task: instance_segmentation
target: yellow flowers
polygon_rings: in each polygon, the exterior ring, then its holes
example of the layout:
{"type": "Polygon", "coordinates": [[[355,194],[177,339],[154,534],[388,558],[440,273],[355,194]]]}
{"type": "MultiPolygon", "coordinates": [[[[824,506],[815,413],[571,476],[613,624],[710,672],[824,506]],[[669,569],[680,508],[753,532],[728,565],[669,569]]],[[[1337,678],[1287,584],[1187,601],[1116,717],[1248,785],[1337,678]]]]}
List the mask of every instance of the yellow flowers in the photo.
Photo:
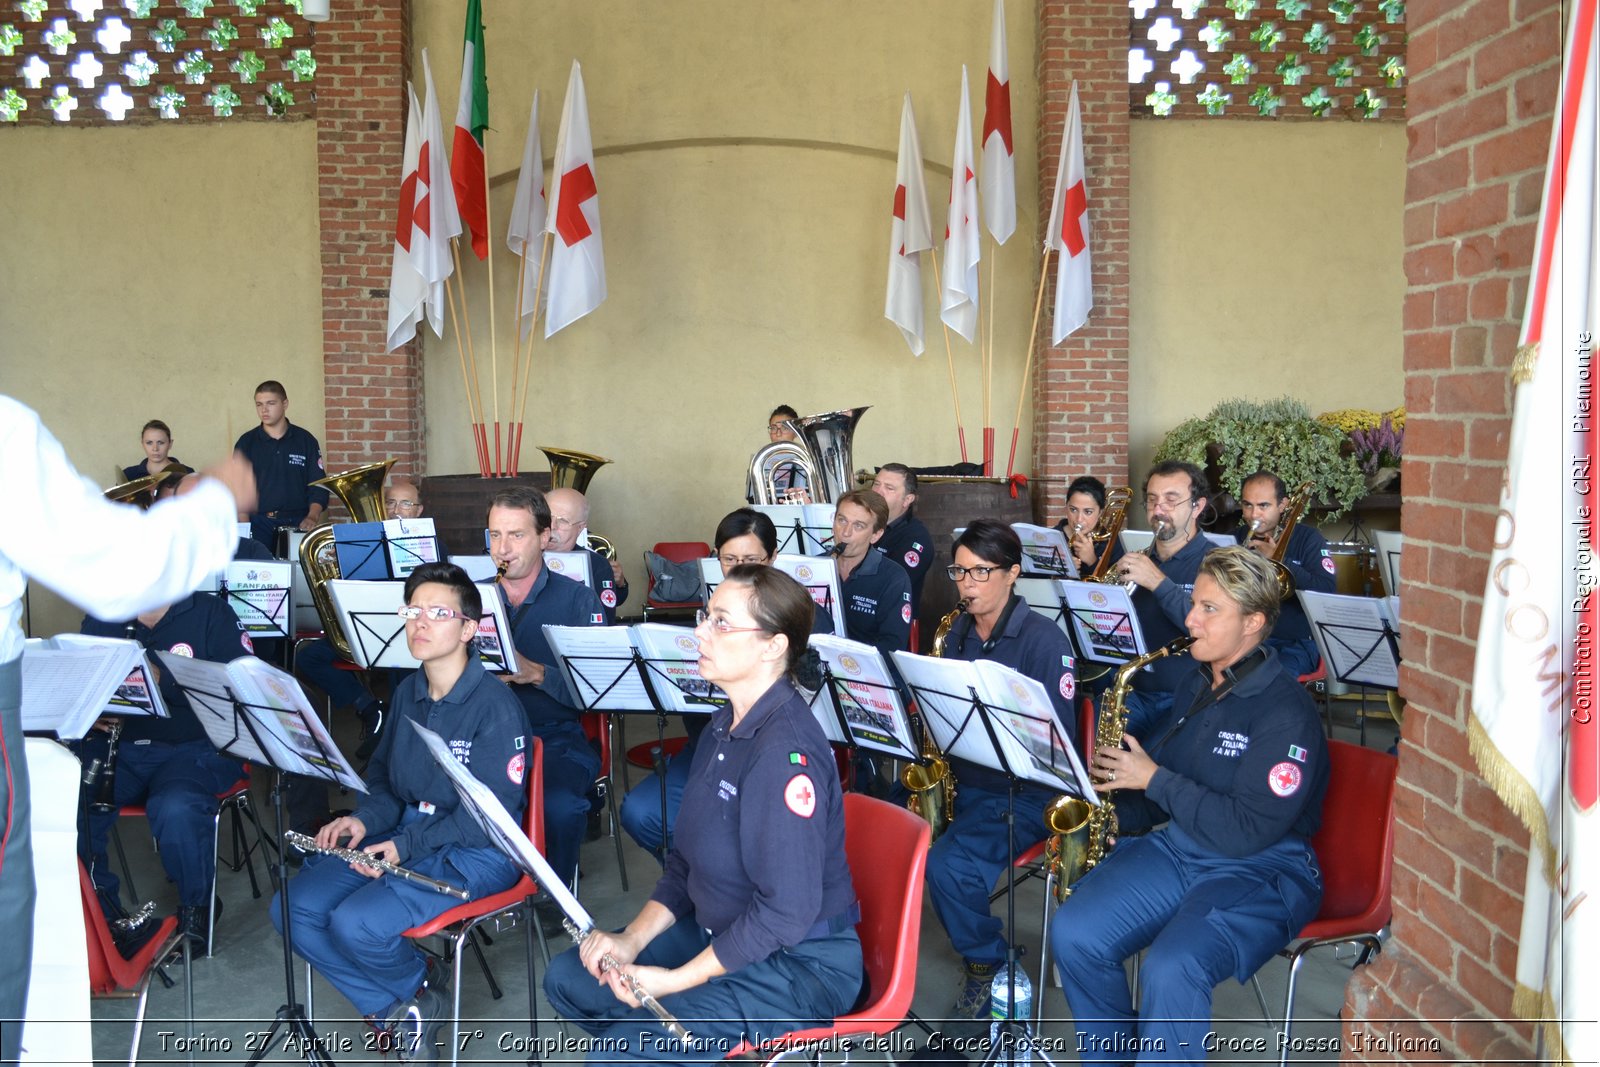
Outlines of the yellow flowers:
{"type": "Polygon", "coordinates": [[[1326,412],[1316,416],[1317,421],[1333,427],[1346,434],[1356,431],[1377,428],[1385,418],[1389,419],[1395,430],[1403,430],[1405,419],[1405,410],[1403,405],[1387,412],[1381,412],[1363,409],[1342,409],[1326,412]]]}

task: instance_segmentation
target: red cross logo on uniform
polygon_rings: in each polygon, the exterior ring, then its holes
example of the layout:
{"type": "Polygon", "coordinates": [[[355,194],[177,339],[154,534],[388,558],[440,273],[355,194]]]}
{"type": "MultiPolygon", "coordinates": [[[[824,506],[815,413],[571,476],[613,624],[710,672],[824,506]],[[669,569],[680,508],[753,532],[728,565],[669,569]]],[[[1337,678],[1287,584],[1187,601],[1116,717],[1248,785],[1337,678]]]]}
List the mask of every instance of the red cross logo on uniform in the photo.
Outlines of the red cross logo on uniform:
{"type": "Polygon", "coordinates": [[[808,775],[804,774],[797,774],[790,779],[785,789],[785,804],[792,812],[804,818],[811,818],[815,810],[816,796],[808,775]]]}
{"type": "Polygon", "coordinates": [[[1285,761],[1277,764],[1269,771],[1268,779],[1271,790],[1279,797],[1287,797],[1293,795],[1301,785],[1302,773],[1299,767],[1291,762],[1285,761]]]}

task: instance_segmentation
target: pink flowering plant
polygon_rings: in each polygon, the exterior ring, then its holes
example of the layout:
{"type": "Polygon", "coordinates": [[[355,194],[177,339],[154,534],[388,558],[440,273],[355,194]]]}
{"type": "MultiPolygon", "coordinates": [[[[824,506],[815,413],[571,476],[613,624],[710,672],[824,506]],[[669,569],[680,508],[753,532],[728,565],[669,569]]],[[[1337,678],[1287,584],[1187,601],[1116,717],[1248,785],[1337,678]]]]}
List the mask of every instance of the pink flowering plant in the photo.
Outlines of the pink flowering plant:
{"type": "Polygon", "coordinates": [[[1403,427],[1397,430],[1389,417],[1385,416],[1377,427],[1352,430],[1348,435],[1354,447],[1355,457],[1362,471],[1369,476],[1375,475],[1382,469],[1399,467],[1403,453],[1404,437],[1405,432],[1403,427]]]}

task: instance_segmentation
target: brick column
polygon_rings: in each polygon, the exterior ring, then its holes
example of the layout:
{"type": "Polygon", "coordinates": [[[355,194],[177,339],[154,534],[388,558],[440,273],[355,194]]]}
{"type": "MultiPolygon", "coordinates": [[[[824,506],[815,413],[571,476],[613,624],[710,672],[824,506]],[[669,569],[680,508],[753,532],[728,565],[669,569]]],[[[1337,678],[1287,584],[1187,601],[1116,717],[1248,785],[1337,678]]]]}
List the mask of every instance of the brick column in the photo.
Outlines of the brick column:
{"type": "Polygon", "coordinates": [[[1040,0],[1037,63],[1040,98],[1038,142],[1040,248],[1049,217],[1072,82],[1077,79],[1084,132],[1088,195],[1093,228],[1094,309],[1087,323],[1057,348],[1049,345],[1055,266],[1052,258],[1035,356],[1033,387],[1033,501],[1040,521],[1059,517],[1065,506],[1065,487],[1074,476],[1093,473],[1111,485],[1124,484],[1128,476],[1128,358],[1130,123],[1127,78],[1130,13],[1126,0],[1040,0]]]}
{"type": "Polygon", "coordinates": [[[336,0],[331,20],[317,27],[318,165],[325,363],[326,426],[323,441],[325,464],[330,473],[380,459],[398,457],[395,470],[421,474],[425,462],[420,348],[415,341],[392,353],[385,353],[389,275],[406,114],[406,82],[410,74],[411,18],[408,0],[336,0]]]}
{"type": "MultiPolygon", "coordinates": [[[[1402,690],[1408,697],[1397,794],[1393,937],[1375,965],[1357,971],[1346,992],[1346,1031],[1436,1042],[1424,1056],[1395,1049],[1380,1056],[1471,1063],[1529,1059],[1531,1027],[1510,1022],[1517,949],[1529,834],[1483,781],[1465,739],[1475,643],[1510,426],[1509,374],[1525,299],[1560,64],[1561,10],[1555,0],[1505,1],[1410,0],[1407,9],[1409,87],[1404,332],[1407,421],[1403,513],[1402,690]]],[[[1346,1060],[1365,1062],[1376,1054],[1353,1052],[1347,1040],[1346,1060]]]]}

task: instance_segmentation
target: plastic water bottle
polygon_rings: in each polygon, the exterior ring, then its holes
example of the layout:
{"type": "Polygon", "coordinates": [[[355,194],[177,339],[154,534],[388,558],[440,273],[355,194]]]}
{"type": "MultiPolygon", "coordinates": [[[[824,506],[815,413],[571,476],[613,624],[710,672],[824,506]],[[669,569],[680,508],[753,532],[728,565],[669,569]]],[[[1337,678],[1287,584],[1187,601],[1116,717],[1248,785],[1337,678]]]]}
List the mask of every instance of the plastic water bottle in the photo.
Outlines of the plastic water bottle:
{"type": "Polygon", "coordinates": [[[991,1017],[991,1046],[999,1040],[1001,1029],[1009,1015],[1026,1030],[1031,1027],[1033,992],[1030,981],[1025,970],[1018,968],[1015,979],[1010,979],[1011,973],[1008,965],[1002,965],[996,972],[991,987],[990,1013],[991,1017]],[[1008,1008],[1014,1003],[1014,1009],[1008,1013],[1008,1008]]]}

